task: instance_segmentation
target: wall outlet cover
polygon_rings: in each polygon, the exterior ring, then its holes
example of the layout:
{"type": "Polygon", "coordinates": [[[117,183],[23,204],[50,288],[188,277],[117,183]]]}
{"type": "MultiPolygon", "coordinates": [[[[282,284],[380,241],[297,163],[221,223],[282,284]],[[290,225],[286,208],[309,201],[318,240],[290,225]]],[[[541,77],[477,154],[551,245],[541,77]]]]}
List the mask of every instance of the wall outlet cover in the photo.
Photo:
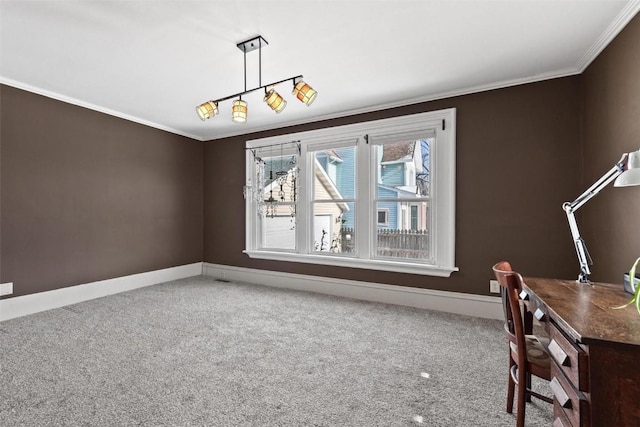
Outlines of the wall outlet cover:
{"type": "Polygon", "coordinates": [[[0,284],[0,296],[7,295],[9,295],[13,293],[13,283],[11,282],[7,283],[0,284]]]}
{"type": "Polygon", "coordinates": [[[497,280],[490,280],[490,292],[493,293],[500,293],[500,286],[497,280]]]}

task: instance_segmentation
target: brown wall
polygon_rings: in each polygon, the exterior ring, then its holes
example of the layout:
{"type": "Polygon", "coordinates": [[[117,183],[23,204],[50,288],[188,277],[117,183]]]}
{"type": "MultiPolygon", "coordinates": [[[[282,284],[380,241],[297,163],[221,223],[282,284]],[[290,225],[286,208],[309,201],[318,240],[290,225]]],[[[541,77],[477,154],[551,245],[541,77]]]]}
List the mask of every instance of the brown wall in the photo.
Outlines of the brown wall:
{"type": "Polygon", "coordinates": [[[557,277],[573,277],[578,270],[569,230],[561,204],[579,193],[580,163],[573,160],[580,149],[580,77],[570,77],[486,92],[312,124],[205,142],[204,200],[205,218],[204,261],[212,263],[426,288],[488,295],[489,281],[492,277],[491,267],[495,262],[508,258],[523,274],[557,277]],[[244,183],[244,141],[249,139],[414,113],[430,111],[451,107],[457,108],[457,164],[456,265],[461,269],[449,278],[444,278],[316,265],[255,260],[243,254],[245,238],[244,205],[242,190],[244,183]],[[220,179],[229,191],[220,192],[220,179]]]}
{"type": "MultiPolygon", "coordinates": [[[[557,79],[327,121],[202,143],[5,86],[0,86],[0,191],[0,282],[14,281],[15,296],[199,261],[245,267],[480,294],[487,294],[492,263],[507,258],[526,275],[574,278],[579,270],[561,204],[576,197],[626,152],[640,147],[640,55],[640,17],[636,17],[581,76],[557,79]],[[249,259],[242,251],[244,247],[244,140],[440,109],[457,107],[457,173],[456,264],[461,270],[446,278],[249,259]]],[[[616,282],[640,252],[637,223],[640,201],[637,188],[606,189],[577,213],[580,228],[595,262],[593,279],[616,282]]]]}
{"type": "Polygon", "coordinates": [[[0,86],[0,155],[1,187],[0,282],[14,282],[14,296],[202,261],[203,254],[202,143],[118,118],[6,86],[0,86]]]}
{"type": "MultiPolygon", "coordinates": [[[[638,14],[585,71],[582,76],[584,100],[584,122],[583,129],[584,165],[583,188],[588,187],[619,160],[622,153],[640,149],[640,41],[640,16],[638,14]]],[[[581,208],[582,218],[580,229],[594,262],[592,279],[620,284],[623,275],[640,254],[640,187],[615,188],[611,186],[604,189],[586,205],[581,208]]]]}

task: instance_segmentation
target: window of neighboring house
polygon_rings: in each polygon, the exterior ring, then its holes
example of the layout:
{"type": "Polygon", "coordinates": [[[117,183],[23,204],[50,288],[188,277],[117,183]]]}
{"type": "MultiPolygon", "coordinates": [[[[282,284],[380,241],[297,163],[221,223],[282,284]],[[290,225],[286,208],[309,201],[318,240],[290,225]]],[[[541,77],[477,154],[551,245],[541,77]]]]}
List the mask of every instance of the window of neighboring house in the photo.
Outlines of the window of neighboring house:
{"type": "Polygon", "coordinates": [[[379,226],[384,226],[388,225],[388,217],[389,211],[385,209],[379,209],[377,213],[378,217],[377,222],[379,226]]]}
{"type": "Polygon", "coordinates": [[[455,229],[455,109],[445,110],[329,128],[256,140],[247,142],[247,174],[246,211],[247,239],[245,252],[252,258],[257,258],[334,265],[441,276],[445,277],[457,270],[454,263],[455,229]]]}
{"type": "Polygon", "coordinates": [[[411,223],[411,230],[418,230],[419,228],[419,220],[418,222],[419,213],[418,215],[419,210],[419,206],[415,205],[413,205],[409,208],[411,208],[411,219],[410,217],[411,223]]]}

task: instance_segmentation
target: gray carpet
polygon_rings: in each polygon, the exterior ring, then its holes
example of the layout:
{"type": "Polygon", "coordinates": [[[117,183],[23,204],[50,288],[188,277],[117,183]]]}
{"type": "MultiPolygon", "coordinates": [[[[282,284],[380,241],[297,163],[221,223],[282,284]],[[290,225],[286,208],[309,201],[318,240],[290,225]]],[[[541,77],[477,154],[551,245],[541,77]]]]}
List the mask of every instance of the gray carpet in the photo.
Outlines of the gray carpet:
{"type": "MultiPolygon", "coordinates": [[[[507,347],[500,322],[438,312],[244,284],[224,283],[205,277],[194,277],[97,299],[0,323],[0,424],[4,426],[454,426],[515,426],[515,416],[504,411],[507,374],[507,347]]],[[[527,406],[527,426],[549,426],[552,420],[552,405],[535,400],[527,406]]],[[[536,383],[536,388],[548,394],[546,385],[536,383]]]]}

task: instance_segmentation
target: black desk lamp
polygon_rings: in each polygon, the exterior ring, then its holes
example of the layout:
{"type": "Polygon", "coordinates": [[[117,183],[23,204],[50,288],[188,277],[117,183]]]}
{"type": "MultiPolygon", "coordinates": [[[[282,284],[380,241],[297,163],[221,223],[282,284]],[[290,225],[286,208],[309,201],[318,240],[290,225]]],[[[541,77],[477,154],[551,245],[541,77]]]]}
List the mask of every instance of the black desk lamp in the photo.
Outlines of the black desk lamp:
{"type": "Polygon", "coordinates": [[[573,239],[580,267],[580,271],[577,281],[581,283],[589,283],[590,266],[593,265],[585,243],[581,237],[578,229],[574,214],[579,208],[593,197],[615,179],[614,187],[619,187],[640,185],[640,150],[628,153],[624,153],[621,159],[607,172],[597,181],[583,193],[572,202],[565,202],[562,206],[566,214],[573,239]]]}

